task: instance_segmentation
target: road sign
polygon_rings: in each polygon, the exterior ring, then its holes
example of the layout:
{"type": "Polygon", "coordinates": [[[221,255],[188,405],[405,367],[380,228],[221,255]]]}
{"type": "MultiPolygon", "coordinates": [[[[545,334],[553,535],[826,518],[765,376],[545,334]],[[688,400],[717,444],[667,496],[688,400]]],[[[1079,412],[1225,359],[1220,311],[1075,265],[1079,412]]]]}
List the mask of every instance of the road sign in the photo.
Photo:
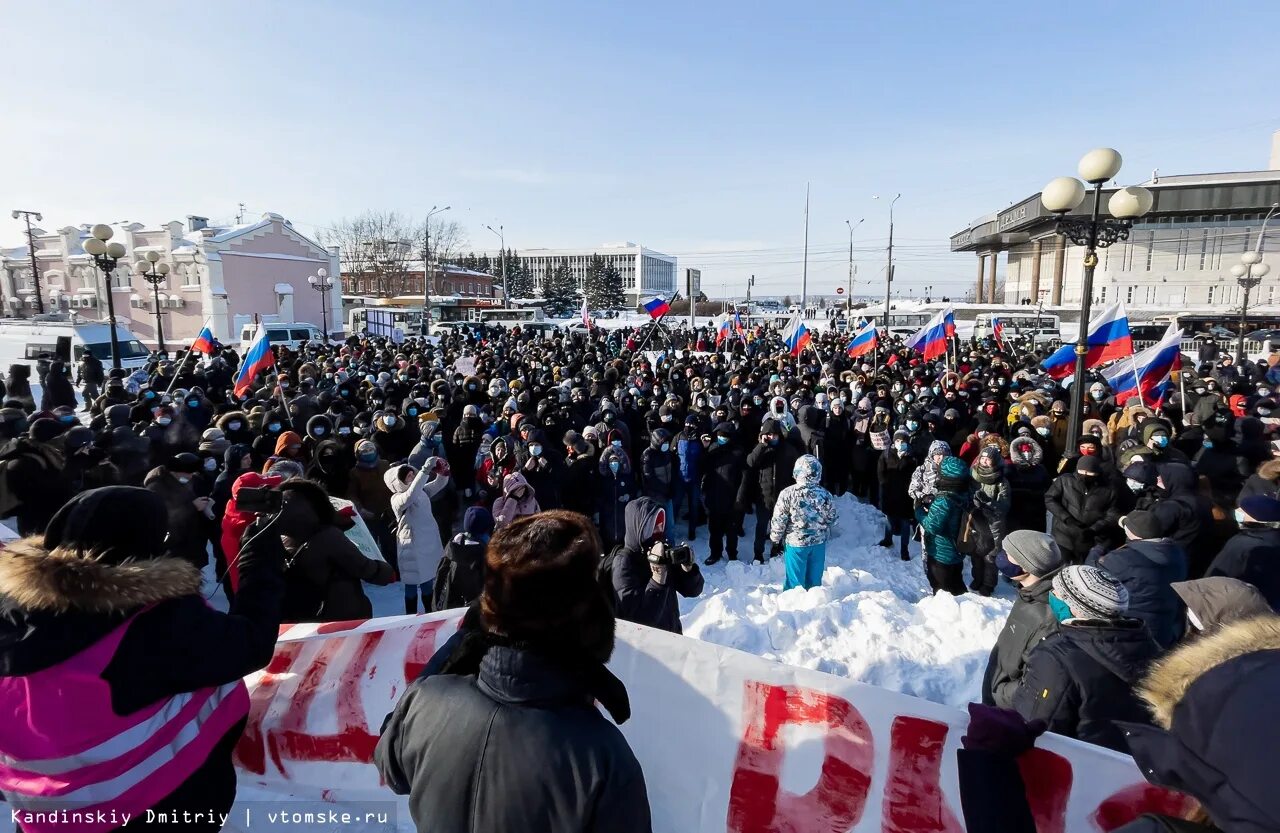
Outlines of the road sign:
{"type": "Polygon", "coordinates": [[[837,287],[835,291],[837,295],[842,295],[846,292],[845,291],[844,287],[837,287]]]}

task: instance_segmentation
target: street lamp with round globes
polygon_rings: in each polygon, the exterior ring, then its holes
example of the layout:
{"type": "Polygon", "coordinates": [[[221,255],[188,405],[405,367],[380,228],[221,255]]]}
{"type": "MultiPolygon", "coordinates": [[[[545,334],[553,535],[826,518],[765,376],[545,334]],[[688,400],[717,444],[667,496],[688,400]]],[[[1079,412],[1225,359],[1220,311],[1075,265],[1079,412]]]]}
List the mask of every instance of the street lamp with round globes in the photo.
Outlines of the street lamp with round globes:
{"type": "Polygon", "coordinates": [[[90,255],[96,267],[103,273],[106,292],[112,367],[118,371],[121,367],[119,342],[114,308],[113,289],[110,276],[126,253],[125,247],[118,242],[108,243],[113,234],[112,228],[105,224],[96,224],[91,229],[90,236],[83,241],[82,246],[85,252],[90,255]]]}
{"type": "Polygon", "coordinates": [[[319,268],[316,273],[308,277],[307,280],[311,287],[321,293],[322,324],[324,329],[325,344],[329,344],[330,334],[328,320],[328,299],[330,291],[334,285],[334,279],[328,275],[327,269],[319,268]]]}
{"type": "Polygon", "coordinates": [[[134,272],[150,284],[153,290],[153,303],[156,325],[157,345],[160,353],[167,353],[164,338],[162,305],[169,297],[160,294],[158,288],[161,283],[165,282],[170,271],[170,265],[166,262],[159,262],[161,254],[154,250],[150,250],[145,253],[142,260],[137,261],[134,267],[134,272]]]}
{"type": "Polygon", "coordinates": [[[1097,250],[1127,238],[1133,221],[1151,211],[1154,199],[1150,191],[1137,185],[1117,189],[1108,200],[1108,210],[1113,219],[1101,218],[1102,185],[1118,175],[1122,162],[1121,154],[1110,148],[1100,148],[1089,151],[1079,162],[1078,171],[1081,179],[1093,186],[1091,212],[1088,218],[1069,219],[1067,215],[1081,207],[1087,194],[1084,184],[1072,177],[1056,177],[1042,189],[1041,201],[1047,211],[1060,215],[1056,231],[1077,245],[1086,247],[1081,294],[1081,310],[1076,344],[1074,381],[1071,387],[1071,408],[1067,432],[1069,436],[1080,436],[1083,419],[1083,402],[1089,329],[1094,271],[1097,263],[1097,250]]]}

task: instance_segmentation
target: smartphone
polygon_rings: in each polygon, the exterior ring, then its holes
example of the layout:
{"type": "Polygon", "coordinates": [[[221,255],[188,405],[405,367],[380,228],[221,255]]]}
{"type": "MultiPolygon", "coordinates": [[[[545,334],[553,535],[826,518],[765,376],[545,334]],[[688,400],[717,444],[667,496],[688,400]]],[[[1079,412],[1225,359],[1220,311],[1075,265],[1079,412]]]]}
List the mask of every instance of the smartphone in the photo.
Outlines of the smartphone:
{"type": "Polygon", "coordinates": [[[283,494],[273,489],[264,487],[256,488],[243,488],[239,490],[236,499],[236,506],[240,511],[251,512],[259,514],[272,514],[281,510],[283,494]]]}

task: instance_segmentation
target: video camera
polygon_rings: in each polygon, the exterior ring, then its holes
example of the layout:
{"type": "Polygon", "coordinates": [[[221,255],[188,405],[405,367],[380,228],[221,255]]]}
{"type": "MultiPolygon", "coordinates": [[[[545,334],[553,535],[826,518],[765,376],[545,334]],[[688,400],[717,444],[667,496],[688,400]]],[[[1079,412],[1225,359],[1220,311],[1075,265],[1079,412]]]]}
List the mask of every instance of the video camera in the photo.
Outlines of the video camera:
{"type": "Polygon", "coordinates": [[[650,548],[648,555],[648,560],[651,564],[662,565],[688,566],[693,564],[693,555],[691,547],[685,541],[675,546],[669,546],[663,541],[659,541],[650,548]]]}
{"type": "Polygon", "coordinates": [[[281,510],[283,503],[283,494],[279,491],[266,487],[253,488],[247,487],[239,489],[236,498],[236,505],[239,510],[259,514],[275,514],[281,510]]]}

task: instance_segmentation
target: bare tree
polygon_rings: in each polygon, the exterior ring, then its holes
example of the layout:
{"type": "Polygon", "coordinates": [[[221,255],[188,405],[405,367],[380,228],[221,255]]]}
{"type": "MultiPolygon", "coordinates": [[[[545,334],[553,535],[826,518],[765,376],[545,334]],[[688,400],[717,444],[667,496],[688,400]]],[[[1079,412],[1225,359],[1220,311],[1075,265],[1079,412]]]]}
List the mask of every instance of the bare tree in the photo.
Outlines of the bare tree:
{"type": "Polygon", "coordinates": [[[467,236],[460,223],[432,217],[429,221],[429,229],[424,225],[419,235],[424,248],[429,243],[431,261],[436,265],[452,261],[459,257],[468,243],[467,236]],[[425,233],[429,230],[429,236],[425,233]]]}
{"type": "Polygon", "coordinates": [[[406,293],[410,273],[414,271],[420,257],[421,225],[394,211],[369,210],[354,218],[341,220],[322,236],[324,245],[339,245],[343,278],[368,279],[373,289],[373,294],[379,297],[392,297],[406,293]]]}

